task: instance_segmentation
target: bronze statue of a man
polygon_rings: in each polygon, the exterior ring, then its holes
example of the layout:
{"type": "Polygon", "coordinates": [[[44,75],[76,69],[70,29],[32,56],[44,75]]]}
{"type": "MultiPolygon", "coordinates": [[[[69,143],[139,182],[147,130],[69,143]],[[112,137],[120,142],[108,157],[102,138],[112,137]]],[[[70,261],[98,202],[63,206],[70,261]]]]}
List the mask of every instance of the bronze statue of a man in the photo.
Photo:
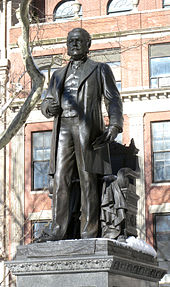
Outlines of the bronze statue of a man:
{"type": "Polygon", "coordinates": [[[122,105],[119,93],[117,89],[114,77],[110,68],[107,64],[93,61],[87,57],[91,43],[91,38],[88,32],[81,28],[76,28],[68,33],[67,42],[68,55],[71,57],[69,63],[64,67],[57,69],[52,76],[47,94],[42,104],[42,113],[48,118],[54,116],[54,124],[52,136],[50,167],[50,175],[54,177],[53,195],[52,226],[52,232],[46,238],[46,240],[57,240],[64,239],[68,228],[69,212],[70,188],[75,165],[77,169],[80,182],[81,194],[81,225],[80,232],[81,238],[93,238],[97,237],[99,226],[99,222],[100,202],[97,184],[98,174],[107,174],[111,173],[107,143],[114,140],[119,132],[122,132],[123,117],[122,116],[122,105]],[[104,98],[110,121],[108,129],[105,129],[102,114],[102,96],[104,98]]]}

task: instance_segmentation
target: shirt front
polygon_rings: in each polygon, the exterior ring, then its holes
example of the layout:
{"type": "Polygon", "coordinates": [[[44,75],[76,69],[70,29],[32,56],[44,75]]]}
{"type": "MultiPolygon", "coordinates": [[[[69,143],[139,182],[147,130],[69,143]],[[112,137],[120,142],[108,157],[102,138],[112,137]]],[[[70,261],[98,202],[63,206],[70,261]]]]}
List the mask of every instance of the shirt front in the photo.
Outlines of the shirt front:
{"type": "Polygon", "coordinates": [[[83,68],[83,62],[81,61],[72,61],[69,66],[66,76],[63,93],[61,99],[61,106],[63,111],[61,117],[73,117],[78,116],[78,111],[79,109],[77,99],[77,95],[79,79],[81,75],[81,72],[83,68]]]}

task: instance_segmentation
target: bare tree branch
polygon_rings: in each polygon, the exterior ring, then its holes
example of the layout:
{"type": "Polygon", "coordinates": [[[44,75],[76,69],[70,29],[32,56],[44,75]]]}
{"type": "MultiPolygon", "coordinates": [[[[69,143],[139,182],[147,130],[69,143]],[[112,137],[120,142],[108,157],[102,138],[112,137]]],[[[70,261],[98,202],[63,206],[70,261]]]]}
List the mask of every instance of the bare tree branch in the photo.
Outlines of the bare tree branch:
{"type": "Polygon", "coordinates": [[[31,92],[30,93],[22,107],[21,107],[19,111],[6,130],[4,131],[0,137],[0,149],[7,145],[12,138],[18,131],[26,121],[26,120],[40,98],[43,90],[44,82],[45,78],[44,76],[35,65],[33,58],[31,54],[29,42],[29,25],[30,27],[29,18],[29,5],[31,1],[32,0],[21,0],[20,8],[20,12],[22,28],[22,40],[21,44],[22,52],[23,59],[28,73],[31,78],[33,83],[31,92]]]}

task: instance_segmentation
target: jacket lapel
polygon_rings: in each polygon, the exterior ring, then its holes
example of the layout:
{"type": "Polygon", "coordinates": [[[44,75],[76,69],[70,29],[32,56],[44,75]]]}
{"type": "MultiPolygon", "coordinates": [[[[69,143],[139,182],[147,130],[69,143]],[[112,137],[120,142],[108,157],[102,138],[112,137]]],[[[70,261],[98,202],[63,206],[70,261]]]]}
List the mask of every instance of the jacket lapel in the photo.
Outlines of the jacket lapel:
{"type": "Polygon", "coordinates": [[[60,91],[62,89],[64,82],[65,78],[68,68],[69,64],[67,64],[67,65],[57,71],[56,78],[57,83],[56,84],[56,89],[60,91]]]}
{"type": "Polygon", "coordinates": [[[93,61],[88,58],[84,64],[82,71],[81,70],[81,75],[79,81],[79,85],[77,86],[81,87],[80,86],[90,75],[98,65],[98,63],[93,61]]]}
{"type": "MultiPolygon", "coordinates": [[[[93,61],[88,58],[86,62],[85,62],[82,70],[81,73],[79,80],[79,82],[78,86],[80,86],[90,75],[98,65],[98,63],[93,61]]],[[[59,91],[61,91],[64,83],[65,78],[69,65],[68,63],[66,66],[62,68],[58,71],[56,76],[57,78],[57,82],[56,89],[59,91]]]]}

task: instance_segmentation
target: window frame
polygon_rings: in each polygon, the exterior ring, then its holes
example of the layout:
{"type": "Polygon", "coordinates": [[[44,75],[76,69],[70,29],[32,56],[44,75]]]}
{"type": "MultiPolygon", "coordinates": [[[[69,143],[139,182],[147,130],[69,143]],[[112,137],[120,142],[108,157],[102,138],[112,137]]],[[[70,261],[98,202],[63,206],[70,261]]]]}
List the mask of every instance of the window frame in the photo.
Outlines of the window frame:
{"type": "Polygon", "coordinates": [[[161,122],[163,123],[170,122],[170,120],[166,119],[168,120],[152,121],[150,122],[150,126],[151,132],[150,130],[151,136],[151,161],[152,165],[151,163],[152,171],[152,183],[157,184],[162,183],[166,183],[170,182],[170,179],[164,180],[155,180],[154,171],[154,155],[155,153],[159,154],[157,153],[162,153],[169,152],[170,154],[170,150],[156,151],[156,153],[153,149],[153,139],[152,124],[157,123],[161,123],[161,122]]]}
{"type": "Polygon", "coordinates": [[[162,7],[166,9],[170,8],[170,2],[169,0],[169,4],[165,4],[165,0],[163,0],[162,5],[162,7]]]}
{"type": "Polygon", "coordinates": [[[170,47],[170,42],[166,42],[168,43],[161,43],[153,44],[149,45],[149,50],[148,48],[149,54],[149,86],[151,89],[155,89],[164,88],[170,87],[170,70],[168,75],[167,73],[167,76],[162,76],[160,73],[160,76],[151,77],[151,73],[152,67],[151,63],[152,59],[157,59],[170,58],[170,51],[169,53],[170,47]],[[160,84],[160,80],[163,79],[169,79],[169,85],[168,83],[163,85],[160,84]],[[157,85],[156,87],[152,87],[151,81],[153,80],[151,79],[156,79],[157,81],[157,85]],[[160,52],[161,46],[164,47],[160,52]],[[168,54],[167,52],[168,49],[168,54]]]}
{"type": "Polygon", "coordinates": [[[49,160],[33,160],[33,134],[38,133],[40,133],[51,132],[51,136],[52,134],[52,130],[50,129],[51,130],[47,130],[35,131],[31,132],[31,190],[34,191],[39,191],[41,190],[46,191],[48,189],[48,185],[47,187],[39,188],[35,188],[34,185],[34,162],[48,162],[50,161],[50,157],[49,160]]]}
{"type": "MultiPolygon", "coordinates": [[[[156,224],[156,216],[170,216],[170,212],[157,212],[159,213],[154,213],[153,216],[153,245],[155,250],[158,251],[157,235],[156,224]]],[[[164,262],[165,261],[160,259],[162,259],[159,255],[158,257],[158,261],[160,261],[164,262]]]]}
{"type": "MultiPolygon", "coordinates": [[[[35,227],[34,227],[36,223],[42,223],[48,225],[48,224],[51,225],[52,221],[48,219],[42,219],[38,220],[31,220],[31,239],[33,242],[36,238],[34,235],[34,233],[35,227]]],[[[45,226],[43,226],[41,232],[43,230],[45,226]]]]}
{"type": "MultiPolygon", "coordinates": [[[[109,7],[114,0],[109,0],[107,4],[107,12],[106,10],[107,14],[107,15],[111,15],[115,13],[121,13],[131,11],[133,10],[133,4],[131,0],[127,0],[130,2],[131,2],[131,8],[126,7],[128,8],[121,8],[123,9],[119,8],[121,9],[116,9],[110,12],[109,11],[109,7]]],[[[123,7],[123,4],[122,5],[123,7]]]]}
{"type": "Polygon", "coordinates": [[[38,23],[36,22],[44,23],[46,19],[45,18],[45,0],[41,0],[41,2],[36,0],[32,0],[30,7],[31,23],[31,24],[38,23]],[[37,2],[40,3],[41,3],[42,7],[37,5],[36,6],[37,2]]]}
{"type": "MultiPolygon", "coordinates": [[[[71,2],[75,3],[74,2],[73,0],[61,0],[63,1],[59,1],[55,7],[53,11],[53,21],[56,22],[56,21],[59,22],[68,21],[74,18],[75,15],[73,10],[73,14],[68,14],[67,16],[67,13],[65,17],[64,14],[62,17],[62,15],[59,17],[54,16],[56,15],[56,12],[60,7],[61,6],[65,3],[67,2],[71,2]]],[[[79,13],[79,16],[82,16],[82,5],[81,5],[79,13]]]]}
{"type": "Polygon", "coordinates": [[[167,56],[163,57],[163,56],[161,57],[154,57],[150,58],[150,85],[151,88],[155,88],[153,87],[151,87],[152,86],[151,81],[154,79],[158,80],[157,81],[157,86],[156,88],[170,87],[170,73],[169,71],[169,76],[164,76],[160,74],[160,75],[156,77],[157,76],[151,76],[152,65],[151,64],[152,59],[158,59],[169,58],[170,61],[170,55],[169,57],[167,56]],[[161,79],[169,79],[169,86],[168,84],[166,85],[161,85],[160,82],[161,79]]]}
{"type": "Polygon", "coordinates": [[[120,79],[118,80],[116,80],[116,77],[115,79],[117,88],[119,91],[120,93],[122,89],[122,85],[121,72],[121,61],[109,61],[111,62],[106,62],[106,64],[108,64],[111,69],[114,76],[115,77],[114,68],[113,70],[111,66],[113,63],[114,67],[115,65],[116,67],[115,63],[119,63],[119,65],[116,65],[119,66],[120,72],[120,79]]]}

